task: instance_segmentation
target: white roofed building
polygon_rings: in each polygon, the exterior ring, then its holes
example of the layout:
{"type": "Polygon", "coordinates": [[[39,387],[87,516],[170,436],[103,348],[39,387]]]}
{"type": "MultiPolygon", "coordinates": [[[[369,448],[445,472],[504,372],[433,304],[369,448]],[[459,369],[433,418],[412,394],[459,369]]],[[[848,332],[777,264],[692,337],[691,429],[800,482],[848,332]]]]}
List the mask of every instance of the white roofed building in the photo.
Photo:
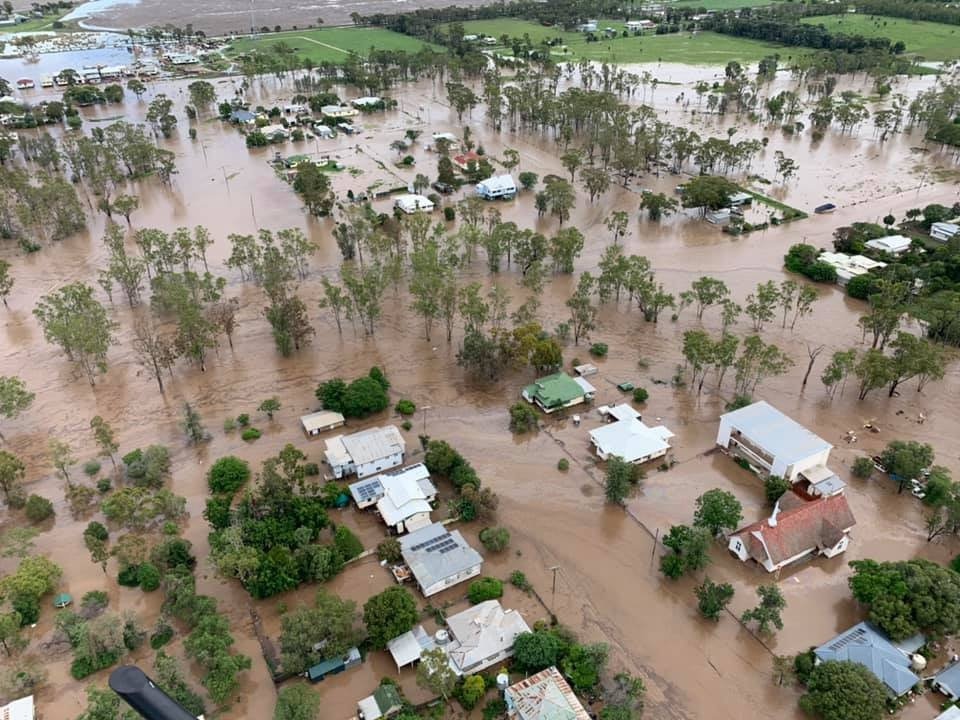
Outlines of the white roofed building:
{"type": "Polygon", "coordinates": [[[886,267],[886,263],[868,258],[862,255],[855,255],[851,256],[843,253],[824,252],[819,255],[817,259],[833,267],[837,273],[837,283],[844,287],[852,278],[866,274],[875,269],[886,267]]]}
{"type": "Polygon", "coordinates": [[[35,720],[35,712],[34,699],[33,694],[25,697],[15,700],[6,705],[0,707],[0,720],[35,720]]]}
{"type": "Polygon", "coordinates": [[[622,404],[605,409],[608,416],[616,418],[616,421],[591,431],[590,439],[599,457],[604,460],[617,456],[630,463],[642,463],[662,457],[670,450],[669,440],[674,437],[674,433],[662,425],[651,427],[642,422],[639,414],[630,405],[622,404]]]}
{"type": "Polygon", "coordinates": [[[405,454],[405,441],[397,427],[391,426],[373,428],[349,435],[339,435],[326,440],[326,449],[325,456],[333,474],[338,479],[355,473],[360,479],[403,464],[405,454]]]}
{"type": "Polygon", "coordinates": [[[955,222],[936,222],[931,225],[930,231],[930,235],[932,239],[942,242],[946,242],[960,233],[960,225],[955,222]]]}
{"type": "Polygon", "coordinates": [[[551,666],[506,688],[504,692],[508,720],[591,720],[590,716],[556,667],[551,666]]]}
{"type": "Polygon", "coordinates": [[[869,240],[865,242],[865,246],[874,250],[888,253],[892,255],[899,255],[910,249],[912,242],[910,238],[900,235],[893,235],[869,240]]]}
{"type": "Polygon", "coordinates": [[[406,483],[417,483],[424,496],[431,502],[435,499],[437,491],[430,479],[429,472],[423,462],[380,474],[374,477],[358,481],[350,485],[348,488],[359,510],[376,505],[385,495],[384,479],[401,476],[406,483]]]}
{"type": "Polygon", "coordinates": [[[437,643],[447,654],[451,668],[459,675],[476,674],[512,656],[515,638],[522,633],[530,632],[530,628],[517,610],[504,610],[498,600],[488,600],[447,618],[447,627],[450,639],[448,644],[437,643]]]}
{"type": "Polygon", "coordinates": [[[458,530],[448,531],[441,523],[434,523],[410,533],[400,538],[401,554],[422,592],[427,597],[480,574],[483,560],[479,553],[468,544],[458,530]]]}
{"type": "Polygon", "coordinates": [[[428,478],[420,478],[421,471],[427,471],[422,464],[409,471],[403,471],[393,474],[383,474],[379,477],[384,494],[377,503],[377,510],[386,525],[399,534],[416,530],[431,524],[432,503],[438,492],[428,478]]]}
{"type": "Polygon", "coordinates": [[[517,187],[512,176],[508,174],[504,174],[488,178],[476,184],[476,191],[477,195],[487,200],[504,198],[505,199],[514,197],[517,193],[517,187]]]}
{"type": "Polygon", "coordinates": [[[307,415],[301,416],[300,421],[305,433],[311,436],[319,435],[322,432],[346,425],[344,415],[331,411],[318,411],[307,415]]]}

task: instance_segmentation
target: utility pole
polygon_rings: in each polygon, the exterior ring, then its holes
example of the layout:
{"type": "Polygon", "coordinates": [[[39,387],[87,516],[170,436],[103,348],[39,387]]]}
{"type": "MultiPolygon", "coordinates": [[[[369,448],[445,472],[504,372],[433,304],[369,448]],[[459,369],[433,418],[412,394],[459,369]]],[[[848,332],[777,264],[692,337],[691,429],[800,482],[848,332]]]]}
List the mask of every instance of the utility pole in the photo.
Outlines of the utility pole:
{"type": "Polygon", "coordinates": [[[425,406],[422,408],[423,414],[423,434],[426,435],[427,425],[427,411],[431,409],[431,406],[425,406]]]}
{"type": "Polygon", "coordinates": [[[557,573],[561,566],[555,566],[548,568],[553,572],[552,583],[551,613],[555,615],[555,599],[557,579],[557,573]]]}

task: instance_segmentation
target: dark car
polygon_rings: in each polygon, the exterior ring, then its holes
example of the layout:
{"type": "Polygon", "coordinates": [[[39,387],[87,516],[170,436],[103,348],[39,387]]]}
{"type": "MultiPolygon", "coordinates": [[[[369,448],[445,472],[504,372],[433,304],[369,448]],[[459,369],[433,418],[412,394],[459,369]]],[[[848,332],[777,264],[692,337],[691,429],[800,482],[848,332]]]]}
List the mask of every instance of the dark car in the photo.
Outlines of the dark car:
{"type": "Polygon", "coordinates": [[[439,193],[444,195],[451,194],[454,190],[453,186],[450,184],[442,182],[436,182],[432,184],[432,188],[439,193]]]}

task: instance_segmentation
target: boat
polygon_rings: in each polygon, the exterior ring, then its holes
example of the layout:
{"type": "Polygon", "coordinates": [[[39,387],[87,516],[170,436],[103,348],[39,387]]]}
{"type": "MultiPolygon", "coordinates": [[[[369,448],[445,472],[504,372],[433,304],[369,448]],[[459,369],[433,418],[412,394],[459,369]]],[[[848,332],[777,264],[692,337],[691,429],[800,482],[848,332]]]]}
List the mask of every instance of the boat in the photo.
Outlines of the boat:
{"type": "Polygon", "coordinates": [[[54,86],[54,80],[51,76],[46,76],[41,79],[41,87],[45,88],[49,88],[54,86]]]}
{"type": "Polygon", "coordinates": [[[834,212],[837,208],[836,204],[830,203],[826,203],[816,207],[813,211],[817,214],[828,214],[834,212]]]}
{"type": "Polygon", "coordinates": [[[27,78],[23,78],[16,81],[16,85],[18,89],[22,90],[35,88],[35,84],[34,80],[27,78]]]}

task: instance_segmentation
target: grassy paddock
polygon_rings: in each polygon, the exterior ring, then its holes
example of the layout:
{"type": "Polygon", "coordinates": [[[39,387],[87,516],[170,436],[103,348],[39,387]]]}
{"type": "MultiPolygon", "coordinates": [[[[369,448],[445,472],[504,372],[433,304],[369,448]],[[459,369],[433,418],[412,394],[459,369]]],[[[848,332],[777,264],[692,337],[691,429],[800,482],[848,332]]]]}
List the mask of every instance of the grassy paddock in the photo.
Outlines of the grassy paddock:
{"type": "MultiPolygon", "coordinates": [[[[519,38],[526,36],[535,44],[545,39],[560,38],[569,51],[569,58],[621,63],[670,62],[698,65],[724,65],[732,59],[743,63],[755,62],[767,55],[779,53],[784,63],[789,62],[789,58],[804,53],[802,49],[784,47],[780,45],[708,32],[701,32],[694,36],[687,32],[677,34],[619,37],[588,43],[582,33],[565,31],[524,20],[501,18],[502,19],[470,21],[463,23],[466,34],[484,34],[499,38],[503,35],[519,38]]],[[[622,20],[598,20],[598,28],[612,27],[619,32],[626,26],[622,20]]]]}
{"type": "Polygon", "coordinates": [[[256,50],[269,53],[273,46],[282,43],[294,48],[299,57],[309,59],[315,63],[343,61],[350,53],[365,54],[373,47],[382,50],[398,50],[410,52],[416,52],[429,44],[402,34],[380,28],[331,28],[327,29],[309,29],[266,34],[255,39],[248,38],[237,39],[231,43],[231,54],[236,55],[256,50]]]}
{"type": "Polygon", "coordinates": [[[859,14],[844,14],[803,18],[803,22],[815,25],[822,25],[833,33],[859,34],[868,37],[886,37],[894,41],[904,41],[908,53],[915,54],[932,61],[942,61],[960,58],[960,26],[929,22],[859,14]]]}

